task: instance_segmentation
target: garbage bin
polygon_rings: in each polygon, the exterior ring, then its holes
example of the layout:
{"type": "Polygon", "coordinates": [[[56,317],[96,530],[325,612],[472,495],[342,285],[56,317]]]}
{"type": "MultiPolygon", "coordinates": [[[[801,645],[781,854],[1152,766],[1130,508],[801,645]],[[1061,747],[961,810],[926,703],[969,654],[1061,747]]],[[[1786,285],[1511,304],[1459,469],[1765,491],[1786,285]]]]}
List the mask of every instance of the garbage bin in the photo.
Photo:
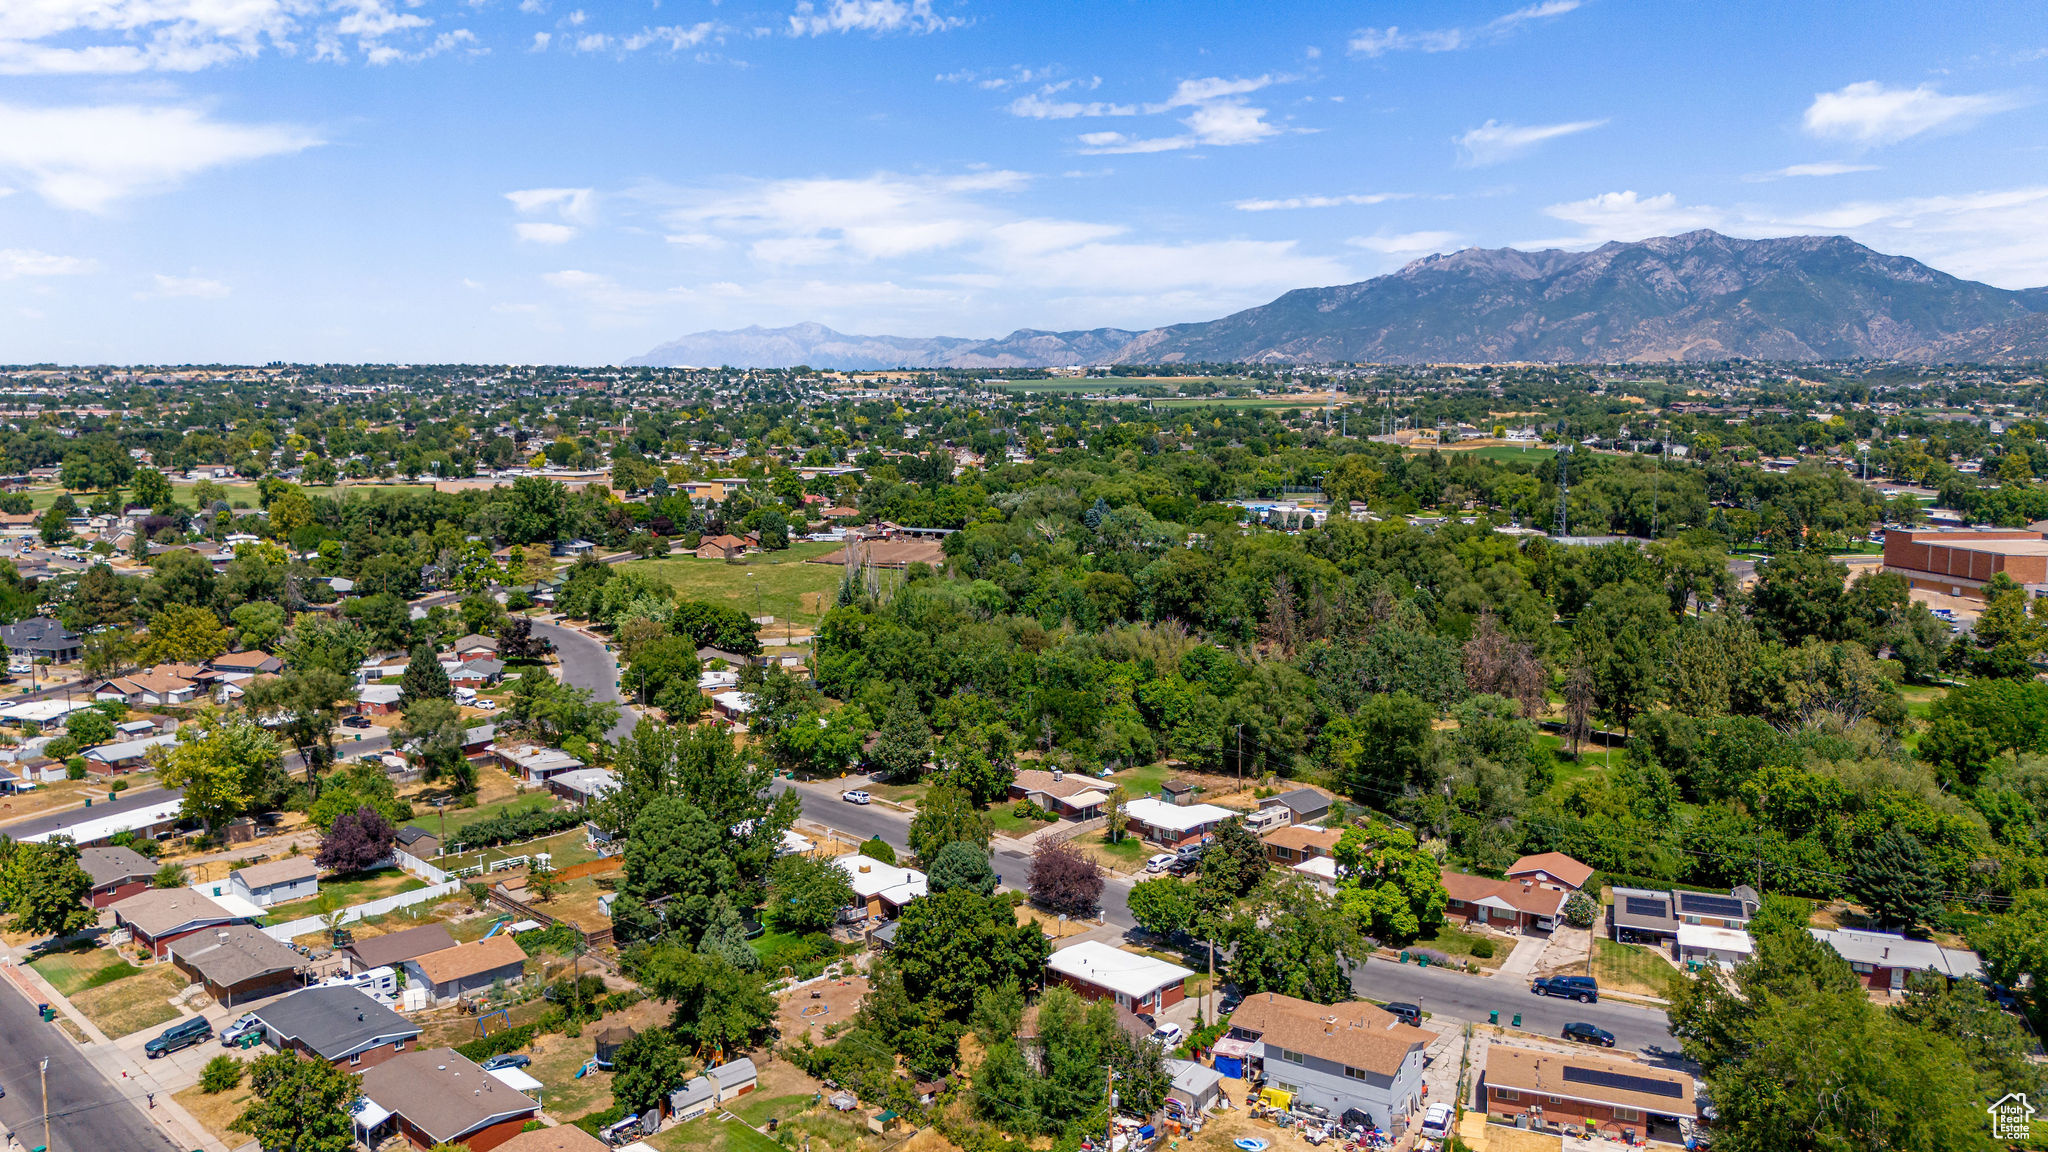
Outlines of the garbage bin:
{"type": "Polygon", "coordinates": [[[1498,1025],[1498,1021],[1499,1014],[1498,1010],[1493,1010],[1489,1012],[1489,1025],[1498,1025]]]}
{"type": "Polygon", "coordinates": [[[1410,954],[1407,950],[1403,950],[1400,954],[1399,959],[1400,963],[1407,964],[1410,959],[1410,954]]]}
{"type": "Polygon", "coordinates": [[[1511,1022],[1511,1027],[1519,1029],[1522,1025],[1522,1018],[1521,1014],[1513,1014],[1511,1022]]]}

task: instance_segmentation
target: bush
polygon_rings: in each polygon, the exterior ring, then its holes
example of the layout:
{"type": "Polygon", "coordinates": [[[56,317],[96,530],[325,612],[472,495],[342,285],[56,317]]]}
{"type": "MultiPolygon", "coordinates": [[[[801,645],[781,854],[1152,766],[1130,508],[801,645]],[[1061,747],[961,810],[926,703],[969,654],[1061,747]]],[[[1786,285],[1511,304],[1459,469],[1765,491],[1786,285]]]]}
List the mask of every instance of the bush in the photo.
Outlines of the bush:
{"type": "Polygon", "coordinates": [[[1577,928],[1590,928],[1594,923],[1599,911],[1599,903],[1582,891],[1573,893],[1568,899],[1563,910],[1563,918],[1568,925],[1577,928]]]}
{"type": "Polygon", "coordinates": [[[68,760],[78,752],[80,745],[76,738],[66,735],[51,739],[44,747],[44,754],[55,760],[68,760]]]}
{"type": "Polygon", "coordinates": [[[516,1051],[530,1044],[537,1031],[536,1025],[530,1024],[509,1028],[456,1046],[455,1051],[472,1061],[480,1063],[493,1056],[516,1051]]]}
{"type": "Polygon", "coordinates": [[[895,850],[887,843],[877,836],[872,838],[861,845],[859,852],[863,856],[893,865],[897,860],[895,850]]]}
{"type": "Polygon", "coordinates": [[[1493,940],[1483,937],[1474,941],[1470,949],[1471,955],[1477,959],[1492,959],[1496,954],[1496,946],[1493,940]]]}
{"type": "Polygon", "coordinates": [[[203,1093],[216,1094],[233,1090],[240,1085],[245,1073],[245,1065],[231,1055],[221,1054],[210,1059],[204,1067],[200,1083],[203,1093]]]}
{"type": "Polygon", "coordinates": [[[473,822],[458,829],[450,839],[450,843],[459,843],[466,851],[543,837],[575,827],[583,822],[584,816],[580,811],[572,809],[536,809],[511,812],[473,822]]]}
{"type": "Polygon", "coordinates": [[[1056,819],[1054,814],[1028,800],[1020,800],[1012,806],[1011,812],[1013,816],[1019,819],[1030,820],[1041,822],[1050,822],[1056,819]]]}
{"type": "Polygon", "coordinates": [[[73,781],[82,780],[88,775],[85,764],[81,761],[74,763],[66,763],[66,778],[73,781]]]}

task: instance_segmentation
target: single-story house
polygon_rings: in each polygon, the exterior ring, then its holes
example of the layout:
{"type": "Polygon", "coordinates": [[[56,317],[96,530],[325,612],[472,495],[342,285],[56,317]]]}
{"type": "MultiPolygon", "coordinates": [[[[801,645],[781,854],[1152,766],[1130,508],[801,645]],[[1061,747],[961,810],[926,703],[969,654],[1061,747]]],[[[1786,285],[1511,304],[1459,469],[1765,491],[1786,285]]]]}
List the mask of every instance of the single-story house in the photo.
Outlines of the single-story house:
{"type": "Polygon", "coordinates": [[[1595,870],[1591,867],[1561,852],[1547,852],[1519,858],[1505,873],[1512,880],[1533,880],[1541,886],[1575,892],[1583,889],[1595,870]]]}
{"type": "Polygon", "coordinates": [[[1268,833],[1260,838],[1270,860],[1276,863],[1292,866],[1306,861],[1330,855],[1341,838],[1339,830],[1297,825],[1289,825],[1268,833]]]}
{"type": "Polygon", "coordinates": [[[158,668],[101,681],[93,690],[93,699],[103,701],[119,700],[133,707],[177,706],[190,703],[200,694],[201,686],[194,681],[158,668]]]}
{"type": "Polygon", "coordinates": [[[729,559],[736,558],[744,554],[749,546],[745,539],[727,534],[702,538],[694,554],[697,558],[710,559],[729,559]]]}
{"type": "Polygon", "coordinates": [[[756,1067],[750,1059],[744,1057],[707,1069],[705,1074],[716,1086],[718,1103],[725,1103],[755,1090],[758,1085],[758,1075],[756,1067]]]}
{"type": "Polygon", "coordinates": [[[272,996],[301,986],[300,966],[306,959],[292,948],[251,925],[235,924],[191,935],[170,944],[170,958],[176,967],[194,981],[204,984],[209,995],[223,1007],[272,996]]]}
{"type": "Polygon", "coordinates": [[[527,742],[503,743],[493,742],[488,750],[495,755],[499,766],[517,779],[535,783],[544,783],[554,776],[585,767],[583,762],[563,750],[527,742]]]}
{"type": "Polygon", "coordinates": [[[148,889],[159,865],[126,846],[86,847],[79,852],[79,863],[93,884],[85,900],[87,906],[96,909],[108,906],[148,889]]]}
{"type": "Polygon", "coordinates": [[[700,662],[709,663],[713,661],[721,661],[729,667],[735,669],[759,662],[759,656],[749,656],[711,646],[703,646],[697,650],[696,655],[700,662]]]}
{"type": "Polygon", "coordinates": [[[283,671],[284,663],[280,658],[259,649],[221,655],[209,661],[207,666],[213,671],[226,673],[263,674],[275,675],[283,671]]]}
{"type": "Polygon", "coordinates": [[[505,668],[504,662],[495,658],[482,657],[466,661],[448,674],[451,686],[478,689],[496,685],[502,678],[505,668]]]}
{"type": "Polygon", "coordinates": [[[1184,1110],[1190,1115],[1202,1113],[1211,1108],[1222,1095],[1222,1075],[1213,1069],[1191,1061],[1169,1059],[1162,1062],[1171,1079],[1169,1097],[1180,1102],[1184,1110]]]}
{"type": "Polygon", "coordinates": [[[1260,809],[1283,808],[1289,812],[1289,822],[1296,825],[1310,823],[1327,817],[1331,809],[1331,797],[1315,788],[1304,787],[1295,789],[1261,800],[1259,804],[1260,809]]]}
{"type": "Polygon", "coordinates": [[[1210,804],[1174,805],[1149,796],[1128,802],[1125,808],[1130,830],[1144,839],[1170,848],[1206,841],[1222,823],[1240,817],[1239,813],[1210,804]]]}
{"type": "Polygon", "coordinates": [[[1530,880],[1499,880],[1445,870],[1440,874],[1448,897],[1445,912],[1447,917],[1465,922],[1493,927],[1507,932],[1552,931],[1570,893],[1541,886],[1530,880]]]}
{"type": "Polygon", "coordinates": [[[481,658],[497,659],[501,651],[499,642],[495,639],[477,634],[470,634],[457,639],[451,647],[452,654],[457,661],[464,662],[481,658]]]}
{"type": "Polygon", "coordinates": [[[716,717],[731,723],[745,723],[754,707],[751,695],[737,690],[729,690],[714,694],[712,698],[713,712],[716,717]]]}
{"type": "Polygon", "coordinates": [[[509,1142],[539,1110],[538,1102],[500,1082],[451,1048],[434,1048],[400,1053],[363,1073],[361,1094],[366,1106],[354,1116],[357,1130],[366,1146],[375,1147],[395,1133],[420,1152],[440,1143],[462,1143],[472,1152],[490,1152],[509,1142]]]}
{"type": "Polygon", "coordinates": [[[1050,974],[1088,1000],[1113,998],[1117,1004],[1140,1013],[1157,1013],[1185,999],[1185,980],[1196,974],[1190,969],[1162,960],[1121,950],[1099,941],[1083,941],[1054,952],[1046,963],[1050,974]]]}
{"type": "Polygon", "coordinates": [[[860,908],[865,916],[892,919],[899,914],[903,906],[927,893],[926,875],[918,870],[886,863],[858,854],[850,854],[833,858],[833,863],[847,873],[860,908]]]}
{"type": "Polygon", "coordinates": [[[1755,949],[1748,933],[1740,929],[1718,928],[1699,925],[1681,924],[1676,933],[1677,959],[1683,964],[1713,964],[1723,967],[1731,967],[1747,959],[1755,949]]]}
{"type": "Polygon", "coordinates": [[[1504,1122],[1579,1131],[1594,1130],[1613,1138],[1632,1128],[1640,1139],[1681,1140],[1679,1121],[1696,1119],[1695,1085],[1692,1075],[1617,1057],[1532,1049],[1497,1043],[1489,1049],[1484,1074],[1486,1113],[1504,1122]]]}
{"type": "Polygon", "coordinates": [[[402,685],[366,684],[359,689],[356,711],[360,714],[370,716],[390,715],[401,711],[402,685]]]}
{"type": "Polygon", "coordinates": [[[20,727],[33,724],[46,731],[63,725],[72,714],[95,708],[94,702],[82,699],[45,698],[36,700],[17,701],[0,706],[0,723],[20,727]]]}
{"type": "Polygon", "coordinates": [[[1337,864],[1333,857],[1321,856],[1300,861],[1291,866],[1291,871],[1317,882],[1333,893],[1339,877],[1337,864]]]}
{"type": "Polygon", "coordinates": [[[556,795],[580,805],[601,797],[616,789],[619,783],[617,774],[607,769],[595,768],[580,768],[550,777],[546,783],[547,788],[556,795]]]}
{"type": "Polygon", "coordinates": [[[1918,971],[1936,972],[1952,980],[1983,977],[1982,961],[1975,952],[1942,947],[1930,941],[1914,940],[1896,934],[1854,929],[1809,929],[1811,934],[1842,957],[1868,988],[1903,994],[1908,974],[1918,971]]]}
{"type": "Polygon", "coordinates": [[[135,942],[148,949],[160,959],[166,956],[169,945],[195,933],[228,925],[250,922],[254,917],[242,915],[189,888],[148,889],[110,905],[117,927],[129,930],[135,942]]]}
{"type": "Polygon", "coordinates": [[[15,829],[15,839],[21,842],[46,842],[56,839],[66,839],[79,846],[99,845],[126,831],[145,838],[157,838],[172,831],[182,819],[182,797],[154,794],[129,800],[116,800],[88,809],[73,810],[42,819],[25,822],[26,827],[15,829]]]}
{"type": "Polygon", "coordinates": [[[65,664],[82,658],[82,638],[57,621],[44,617],[32,617],[0,627],[0,644],[4,644],[10,657],[50,660],[54,664],[65,664]]]}
{"type": "Polygon", "coordinates": [[[356,940],[343,949],[352,972],[360,974],[381,967],[399,967],[409,960],[455,947],[456,942],[444,926],[438,923],[430,923],[392,933],[356,940]]]}
{"type": "Polygon", "coordinates": [[[427,988],[436,1005],[452,1002],[466,995],[487,990],[500,981],[514,983],[523,979],[526,954],[510,935],[498,935],[409,959],[403,962],[410,984],[427,988]]]}
{"type": "Polygon", "coordinates": [[[1086,820],[1102,814],[1102,809],[1108,798],[1108,791],[1098,781],[1082,775],[1068,775],[1062,770],[1018,769],[1008,790],[1010,797],[1031,802],[1040,808],[1067,819],[1086,820]]]}
{"type": "Polygon", "coordinates": [[[87,770],[96,774],[113,775],[140,769],[148,765],[151,750],[161,747],[168,747],[177,743],[175,735],[157,735],[134,740],[123,741],[96,746],[85,750],[81,754],[86,761],[87,770]]]}
{"type": "Polygon", "coordinates": [[[230,872],[229,880],[232,892],[256,905],[265,907],[311,897],[318,894],[318,867],[310,856],[285,857],[230,872]]]}
{"type": "Polygon", "coordinates": [[[1685,890],[1612,888],[1613,902],[1608,911],[1610,934],[1617,942],[1669,945],[1675,959],[1678,929],[1686,925],[1742,930],[1760,905],[1760,898],[1749,886],[1738,886],[1726,895],[1685,890]]]}
{"type": "Polygon", "coordinates": [[[1268,991],[1247,997],[1230,1019],[1229,1038],[1252,1043],[1247,1071],[1262,1072],[1271,1086],[1293,1094],[1296,1105],[1306,1103],[1327,1109],[1334,1117],[1354,1108],[1367,1114],[1377,1126],[1392,1128],[1423,1104],[1423,1056],[1436,1034],[1404,1022],[1377,1005],[1360,1001],[1323,1005],[1268,991]]]}

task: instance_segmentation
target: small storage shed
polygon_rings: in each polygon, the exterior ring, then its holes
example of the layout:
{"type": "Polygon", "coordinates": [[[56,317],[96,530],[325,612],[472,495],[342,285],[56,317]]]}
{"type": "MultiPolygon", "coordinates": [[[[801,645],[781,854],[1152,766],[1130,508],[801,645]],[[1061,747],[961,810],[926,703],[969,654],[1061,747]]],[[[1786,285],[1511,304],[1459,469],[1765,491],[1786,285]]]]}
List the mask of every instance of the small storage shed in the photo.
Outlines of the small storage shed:
{"type": "Polygon", "coordinates": [[[754,1090],[758,1082],[757,1068],[749,1058],[742,1058],[708,1069],[706,1074],[716,1085],[718,1102],[724,1103],[754,1090]]]}
{"type": "Polygon", "coordinates": [[[670,1094],[669,1103],[672,1118],[679,1121],[690,1120],[708,1113],[717,1103],[716,1085],[707,1077],[701,1075],[691,1079],[681,1088],[670,1094]]]}
{"type": "Polygon", "coordinates": [[[1198,1114],[1211,1108],[1221,1095],[1222,1074],[1195,1062],[1169,1059],[1163,1062],[1165,1070],[1172,1076],[1169,1098],[1179,1100],[1190,1113],[1198,1114]]]}

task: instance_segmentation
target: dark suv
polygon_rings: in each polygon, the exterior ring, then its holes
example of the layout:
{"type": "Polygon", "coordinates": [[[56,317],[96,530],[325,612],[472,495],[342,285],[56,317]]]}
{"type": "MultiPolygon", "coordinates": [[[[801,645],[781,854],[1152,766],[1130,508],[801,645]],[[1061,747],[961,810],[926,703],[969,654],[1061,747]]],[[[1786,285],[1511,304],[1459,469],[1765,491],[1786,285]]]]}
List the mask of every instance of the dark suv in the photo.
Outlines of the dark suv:
{"type": "Polygon", "coordinates": [[[1588,1023],[1580,1022],[1573,1022],[1563,1025],[1562,1037],[1568,1040],[1611,1048],[1615,1045],[1615,1039],[1612,1033],[1588,1023]]]}
{"type": "Polygon", "coordinates": [[[1384,1005],[1385,1010],[1405,1023],[1410,1025],[1419,1026],[1423,1014],[1417,1004],[1395,1002],[1384,1005]]]}
{"type": "Polygon", "coordinates": [[[1597,982],[1590,976],[1552,976],[1538,979],[1532,982],[1531,989],[1532,993],[1570,998],[1583,1003],[1592,1003],[1598,1000],[1597,982]]]}

